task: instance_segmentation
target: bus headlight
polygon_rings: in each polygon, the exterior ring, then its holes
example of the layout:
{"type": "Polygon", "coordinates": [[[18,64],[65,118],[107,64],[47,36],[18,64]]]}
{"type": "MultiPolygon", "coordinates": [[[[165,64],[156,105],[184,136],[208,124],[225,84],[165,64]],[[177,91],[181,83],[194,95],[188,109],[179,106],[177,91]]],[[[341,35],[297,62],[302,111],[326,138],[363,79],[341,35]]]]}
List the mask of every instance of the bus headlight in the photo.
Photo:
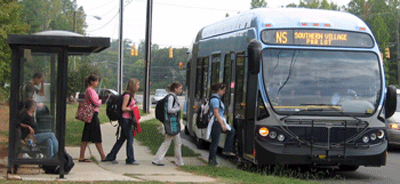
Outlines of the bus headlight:
{"type": "Polygon", "coordinates": [[[269,132],[268,128],[264,127],[261,127],[259,130],[259,134],[264,137],[266,137],[269,133],[269,132]]]}
{"type": "Polygon", "coordinates": [[[271,131],[269,135],[269,136],[271,139],[275,139],[277,137],[277,133],[275,131],[271,131]]]}
{"type": "Polygon", "coordinates": [[[377,136],[380,140],[381,139],[384,137],[384,131],[383,130],[379,130],[377,134],[377,136]]]}
{"type": "Polygon", "coordinates": [[[368,136],[364,136],[362,139],[362,140],[364,143],[368,143],[369,139],[368,136]]]}
{"type": "Polygon", "coordinates": [[[281,142],[285,140],[285,136],[283,134],[279,134],[278,139],[277,137],[278,141],[280,141],[281,142]]]}
{"type": "Polygon", "coordinates": [[[373,132],[370,136],[370,140],[373,141],[375,141],[377,137],[378,136],[374,133],[373,132]]]}

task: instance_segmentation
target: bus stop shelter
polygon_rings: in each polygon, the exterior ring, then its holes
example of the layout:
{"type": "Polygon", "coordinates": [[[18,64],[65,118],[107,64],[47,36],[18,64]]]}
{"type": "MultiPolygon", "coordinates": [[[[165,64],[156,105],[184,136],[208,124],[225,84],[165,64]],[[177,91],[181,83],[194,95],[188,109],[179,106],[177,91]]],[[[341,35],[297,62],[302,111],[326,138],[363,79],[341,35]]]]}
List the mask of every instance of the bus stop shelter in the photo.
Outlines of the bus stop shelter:
{"type": "Polygon", "coordinates": [[[75,33],[64,31],[46,31],[28,35],[22,35],[12,34],[8,35],[8,43],[12,51],[11,76],[10,110],[9,135],[8,173],[12,172],[16,173],[18,165],[28,164],[33,165],[49,165],[60,166],[60,178],[64,178],[65,148],[65,133],[66,111],[68,64],[69,56],[73,55],[77,56],[100,52],[110,46],[110,38],[94,37],[88,37],[75,33]],[[50,157],[46,154],[48,152],[46,144],[39,145],[21,136],[22,129],[19,124],[21,117],[21,111],[27,100],[27,85],[33,86],[34,93],[28,98],[37,102],[37,109],[33,116],[38,126],[35,134],[46,133],[54,134],[58,141],[58,151],[54,156],[50,157]],[[38,83],[33,79],[38,76],[44,77],[44,82],[38,83]]]}

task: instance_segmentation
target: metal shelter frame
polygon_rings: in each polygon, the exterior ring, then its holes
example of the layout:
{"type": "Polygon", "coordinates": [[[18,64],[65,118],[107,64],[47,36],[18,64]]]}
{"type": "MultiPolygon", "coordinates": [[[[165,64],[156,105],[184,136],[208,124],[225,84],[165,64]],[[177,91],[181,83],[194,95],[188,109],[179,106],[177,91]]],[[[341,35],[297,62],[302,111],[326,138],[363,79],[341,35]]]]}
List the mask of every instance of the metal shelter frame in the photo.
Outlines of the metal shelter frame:
{"type": "Polygon", "coordinates": [[[11,74],[10,112],[9,130],[8,173],[11,173],[13,168],[16,173],[16,166],[21,164],[42,165],[60,165],[60,178],[64,178],[65,131],[66,111],[67,88],[68,60],[68,55],[87,55],[91,53],[96,53],[110,47],[110,38],[96,37],[87,37],[76,33],[65,31],[46,31],[28,35],[24,35],[12,34],[8,35],[8,43],[12,51],[11,74]],[[18,116],[18,104],[20,101],[20,92],[19,88],[22,80],[24,63],[26,59],[23,54],[26,50],[34,52],[55,54],[57,57],[51,56],[50,77],[51,82],[57,85],[50,86],[50,101],[53,116],[55,113],[55,123],[56,127],[55,134],[59,144],[59,150],[56,158],[36,159],[28,159],[18,158],[16,151],[16,142],[18,141],[16,136],[18,116]],[[55,107],[54,103],[58,104],[55,107]]]}

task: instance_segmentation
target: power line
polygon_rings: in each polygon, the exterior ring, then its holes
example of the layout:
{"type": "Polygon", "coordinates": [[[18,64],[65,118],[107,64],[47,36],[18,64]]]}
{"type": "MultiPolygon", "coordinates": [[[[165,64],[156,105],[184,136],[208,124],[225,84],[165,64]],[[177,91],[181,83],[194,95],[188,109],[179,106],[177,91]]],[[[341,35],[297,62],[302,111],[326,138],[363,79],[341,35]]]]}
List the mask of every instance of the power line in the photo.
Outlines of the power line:
{"type": "MultiPolygon", "coordinates": [[[[198,7],[194,6],[180,5],[173,4],[163,3],[155,2],[155,4],[157,4],[169,6],[180,7],[185,8],[200,9],[210,10],[217,11],[224,11],[235,12],[244,11],[242,10],[225,9],[220,9],[214,8],[198,7]]],[[[138,1],[145,2],[144,0],[136,0],[138,1]]]]}

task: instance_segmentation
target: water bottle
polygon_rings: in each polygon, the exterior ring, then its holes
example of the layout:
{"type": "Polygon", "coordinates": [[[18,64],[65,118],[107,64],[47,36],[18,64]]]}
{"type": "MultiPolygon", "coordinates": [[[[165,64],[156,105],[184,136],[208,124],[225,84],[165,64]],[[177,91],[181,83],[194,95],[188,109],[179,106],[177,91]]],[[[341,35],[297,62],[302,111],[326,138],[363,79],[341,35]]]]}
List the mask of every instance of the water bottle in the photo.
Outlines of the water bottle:
{"type": "Polygon", "coordinates": [[[28,139],[28,145],[31,146],[33,145],[33,139],[28,139]]]}
{"type": "Polygon", "coordinates": [[[32,139],[28,139],[28,145],[31,147],[35,147],[34,140],[32,139]]]}

